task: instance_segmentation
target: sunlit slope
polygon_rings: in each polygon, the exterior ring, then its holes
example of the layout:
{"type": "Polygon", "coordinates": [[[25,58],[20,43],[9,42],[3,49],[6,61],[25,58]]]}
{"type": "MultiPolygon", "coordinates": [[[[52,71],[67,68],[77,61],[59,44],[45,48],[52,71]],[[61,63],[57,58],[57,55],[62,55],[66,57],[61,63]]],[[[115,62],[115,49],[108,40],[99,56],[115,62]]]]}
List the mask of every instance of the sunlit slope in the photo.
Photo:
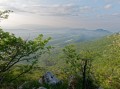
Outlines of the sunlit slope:
{"type": "MultiPolygon", "coordinates": [[[[117,33],[110,36],[108,36],[94,40],[95,41],[90,41],[84,42],[74,43],[77,47],[78,53],[81,50],[90,50],[91,52],[95,52],[95,57],[93,59],[91,68],[92,74],[93,74],[95,79],[100,86],[106,89],[120,89],[120,44],[120,34],[117,33]]],[[[60,68],[66,68],[66,64],[64,60],[61,57],[62,53],[63,55],[62,48],[61,46],[60,48],[56,48],[52,51],[50,55],[44,56],[41,59],[40,63],[42,63],[42,65],[47,67],[48,68],[55,70],[56,72],[60,70],[60,68]]]]}

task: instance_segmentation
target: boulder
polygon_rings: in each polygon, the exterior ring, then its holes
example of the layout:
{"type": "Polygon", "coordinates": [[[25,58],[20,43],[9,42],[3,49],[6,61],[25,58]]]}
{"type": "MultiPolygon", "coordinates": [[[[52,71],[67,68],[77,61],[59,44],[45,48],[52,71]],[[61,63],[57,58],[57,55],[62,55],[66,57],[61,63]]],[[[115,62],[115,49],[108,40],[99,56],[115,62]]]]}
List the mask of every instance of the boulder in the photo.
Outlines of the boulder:
{"type": "Polygon", "coordinates": [[[40,89],[46,89],[48,88],[42,87],[37,88],[40,89]]]}
{"type": "Polygon", "coordinates": [[[97,89],[103,89],[101,86],[97,89]]]}
{"type": "Polygon", "coordinates": [[[61,81],[55,77],[55,75],[50,72],[46,72],[42,77],[42,78],[39,79],[39,83],[42,84],[43,84],[46,83],[44,84],[55,85],[61,83],[61,81]]]}

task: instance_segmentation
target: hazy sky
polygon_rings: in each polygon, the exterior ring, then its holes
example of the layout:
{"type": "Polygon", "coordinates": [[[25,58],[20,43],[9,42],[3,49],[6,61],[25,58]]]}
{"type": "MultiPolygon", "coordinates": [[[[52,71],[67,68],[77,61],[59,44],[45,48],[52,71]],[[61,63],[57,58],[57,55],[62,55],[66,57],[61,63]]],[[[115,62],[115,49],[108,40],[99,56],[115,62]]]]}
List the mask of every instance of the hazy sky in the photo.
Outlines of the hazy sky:
{"type": "Polygon", "coordinates": [[[3,20],[0,24],[3,27],[16,27],[21,26],[25,24],[33,24],[50,26],[55,27],[71,27],[75,28],[76,27],[92,29],[103,28],[109,30],[120,30],[120,0],[0,0],[0,10],[7,9],[13,10],[15,12],[11,14],[10,15],[9,19],[5,20],[3,20]]]}

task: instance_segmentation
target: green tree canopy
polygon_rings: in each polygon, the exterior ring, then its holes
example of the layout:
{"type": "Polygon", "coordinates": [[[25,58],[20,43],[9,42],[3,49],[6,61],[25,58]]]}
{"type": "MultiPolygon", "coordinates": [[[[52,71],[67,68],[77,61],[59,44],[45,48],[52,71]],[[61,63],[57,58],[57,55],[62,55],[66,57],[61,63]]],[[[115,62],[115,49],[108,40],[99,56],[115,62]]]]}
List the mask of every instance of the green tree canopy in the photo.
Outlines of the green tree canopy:
{"type": "Polygon", "coordinates": [[[0,20],[5,19],[7,19],[9,17],[9,13],[14,11],[8,10],[1,11],[0,9],[0,20]]]}
{"type": "MultiPolygon", "coordinates": [[[[20,37],[16,38],[14,34],[11,34],[7,32],[4,32],[1,28],[0,30],[0,76],[4,76],[5,74],[6,73],[11,70],[13,66],[14,66],[20,62],[25,61],[32,63],[34,63],[38,60],[37,58],[42,54],[49,50],[51,48],[50,46],[46,46],[46,45],[50,39],[51,38],[43,39],[43,35],[39,35],[38,37],[33,40],[24,40],[20,37]]],[[[2,80],[2,77],[1,78],[2,80]]]]}

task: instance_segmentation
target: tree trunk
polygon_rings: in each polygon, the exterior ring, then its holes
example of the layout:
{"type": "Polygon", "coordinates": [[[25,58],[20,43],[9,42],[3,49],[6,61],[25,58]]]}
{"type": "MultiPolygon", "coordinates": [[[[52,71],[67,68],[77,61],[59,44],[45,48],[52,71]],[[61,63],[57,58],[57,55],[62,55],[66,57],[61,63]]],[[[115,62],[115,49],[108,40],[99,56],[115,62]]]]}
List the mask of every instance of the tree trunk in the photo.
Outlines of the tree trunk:
{"type": "Polygon", "coordinates": [[[82,89],[86,89],[86,74],[87,64],[87,60],[85,60],[83,70],[83,82],[82,89]]]}

